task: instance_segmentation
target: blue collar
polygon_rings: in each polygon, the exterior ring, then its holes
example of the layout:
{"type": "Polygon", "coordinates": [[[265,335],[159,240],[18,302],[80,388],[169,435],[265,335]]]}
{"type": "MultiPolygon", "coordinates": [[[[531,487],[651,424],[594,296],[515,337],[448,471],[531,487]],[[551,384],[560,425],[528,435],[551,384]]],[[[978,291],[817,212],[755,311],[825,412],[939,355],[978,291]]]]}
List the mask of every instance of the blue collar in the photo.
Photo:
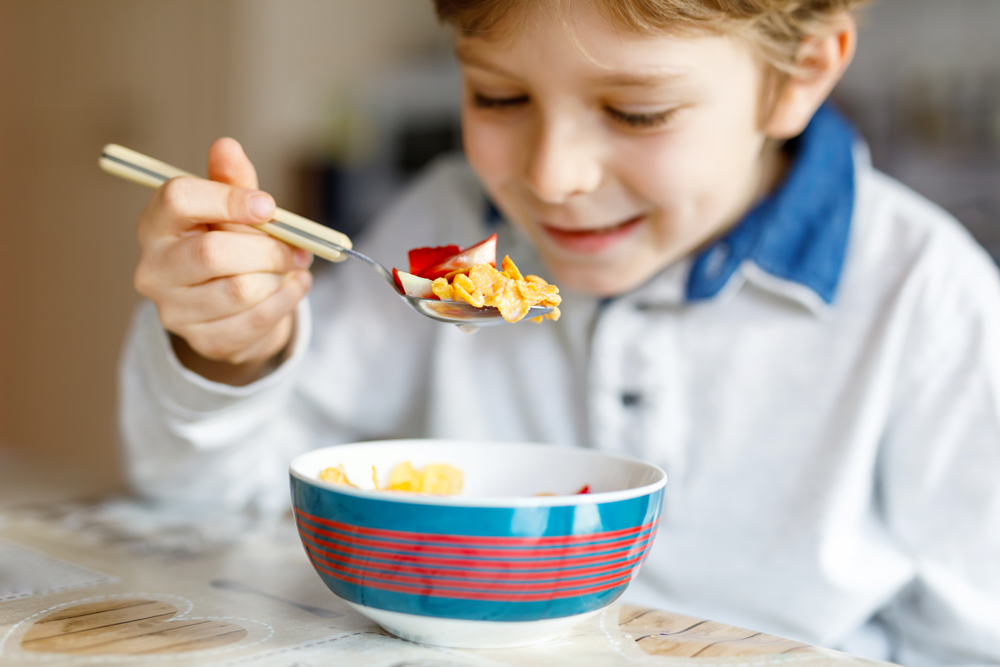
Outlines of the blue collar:
{"type": "Polygon", "coordinates": [[[753,208],[737,226],[694,259],[687,281],[686,296],[689,302],[716,297],[745,262],[751,262],[770,276],[804,286],[816,294],[829,306],[834,300],[845,257],[855,199],[855,168],[852,150],[856,135],[851,125],[830,104],[825,104],[817,112],[803,133],[788,145],[795,153],[789,174],[780,188],[753,208]]]}

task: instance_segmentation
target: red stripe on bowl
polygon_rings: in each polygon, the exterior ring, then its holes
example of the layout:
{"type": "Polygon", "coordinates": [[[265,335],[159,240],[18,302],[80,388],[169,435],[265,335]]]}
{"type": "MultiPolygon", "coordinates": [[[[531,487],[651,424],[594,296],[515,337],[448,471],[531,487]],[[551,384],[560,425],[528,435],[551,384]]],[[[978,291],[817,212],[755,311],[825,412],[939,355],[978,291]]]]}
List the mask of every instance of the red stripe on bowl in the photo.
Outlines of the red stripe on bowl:
{"type": "MultiPolygon", "coordinates": [[[[303,537],[305,547],[324,554],[327,559],[335,560],[346,565],[353,565],[391,573],[401,573],[439,577],[450,577],[491,581],[533,581],[562,578],[566,576],[585,576],[603,574],[639,565],[644,559],[649,548],[649,544],[638,554],[629,558],[598,566],[582,567],[565,567],[543,571],[503,571],[472,569],[466,566],[458,568],[433,568],[405,565],[395,562],[374,561],[369,558],[359,559],[349,557],[332,550],[323,548],[308,537],[303,537]]],[[[573,565],[570,561],[564,565],[573,565]]]]}
{"type": "Polygon", "coordinates": [[[466,590],[485,592],[494,591],[557,591],[597,586],[611,581],[628,581],[631,577],[631,571],[581,579],[573,579],[551,582],[517,583],[485,582],[454,580],[448,580],[422,576],[383,573],[363,568],[350,567],[311,552],[312,558],[321,560],[329,566],[343,573],[357,577],[368,582],[375,581],[386,581],[413,586],[426,585],[436,590],[440,588],[466,590]]]}
{"type": "Polygon", "coordinates": [[[541,594],[508,594],[485,591],[463,591],[438,588],[409,586],[393,584],[378,580],[364,580],[342,573],[318,563],[311,558],[315,568],[338,579],[354,585],[402,593],[432,597],[462,599],[484,601],[521,602],[543,601],[583,596],[609,590],[630,582],[630,577],[585,589],[579,589],[571,591],[553,591],[541,594]]]}
{"type": "Polygon", "coordinates": [[[478,536],[426,533],[372,528],[343,523],[317,517],[295,508],[295,513],[313,522],[339,530],[377,538],[405,541],[434,542],[481,546],[526,546],[580,544],[632,535],[654,527],[659,523],[659,517],[653,521],[643,525],[625,529],[593,533],[585,535],[528,537],[488,536],[478,536]]]}
{"type": "MultiPolygon", "coordinates": [[[[529,560],[521,559],[487,559],[435,558],[413,555],[405,551],[381,550],[377,552],[384,557],[392,556],[396,560],[411,563],[415,565],[448,566],[475,568],[497,567],[510,570],[534,570],[557,567],[561,568],[569,564],[578,565],[603,564],[613,557],[614,552],[597,556],[577,556],[565,558],[529,560]]],[[[308,535],[311,541],[349,555],[365,556],[373,553],[372,549],[357,549],[308,535]]],[[[652,542],[652,536],[647,536],[636,544],[645,545],[652,542]]],[[[623,549],[617,550],[627,555],[636,550],[634,545],[631,549],[623,549]]],[[[305,540],[307,535],[300,530],[300,538],[305,540]]]]}
{"type": "Polygon", "coordinates": [[[339,531],[327,530],[298,521],[300,533],[304,530],[313,534],[332,538],[341,543],[364,547],[410,553],[425,553],[439,555],[478,558],[498,557],[507,558],[515,558],[564,557],[614,551],[629,546],[643,537],[642,533],[629,537],[582,546],[564,547],[542,547],[520,546],[507,549],[441,546],[423,544],[419,542],[400,542],[396,540],[377,540],[346,535],[339,531]]]}

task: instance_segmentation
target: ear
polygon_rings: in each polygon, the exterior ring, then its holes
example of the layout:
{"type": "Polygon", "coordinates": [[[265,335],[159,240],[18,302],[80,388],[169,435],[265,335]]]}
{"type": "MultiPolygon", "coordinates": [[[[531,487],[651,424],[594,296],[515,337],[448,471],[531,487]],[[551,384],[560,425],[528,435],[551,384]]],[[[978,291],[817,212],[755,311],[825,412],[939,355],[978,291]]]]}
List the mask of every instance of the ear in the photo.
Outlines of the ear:
{"type": "Polygon", "coordinates": [[[803,131],[815,112],[828,96],[852,60],[856,49],[857,39],[857,27],[852,15],[845,13],[832,33],[822,36],[807,37],[801,44],[796,59],[795,71],[787,80],[779,92],[771,114],[765,126],[765,132],[770,138],[779,140],[792,138],[803,131]]]}

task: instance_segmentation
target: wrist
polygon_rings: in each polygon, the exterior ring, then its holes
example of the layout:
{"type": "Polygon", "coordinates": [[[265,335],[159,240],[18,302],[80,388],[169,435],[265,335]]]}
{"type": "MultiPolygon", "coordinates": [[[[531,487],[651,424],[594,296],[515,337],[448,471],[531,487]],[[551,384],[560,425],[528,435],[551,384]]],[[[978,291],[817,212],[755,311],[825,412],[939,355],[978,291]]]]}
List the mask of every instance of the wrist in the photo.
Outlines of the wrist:
{"type": "Polygon", "coordinates": [[[278,353],[268,358],[236,364],[223,361],[215,361],[202,356],[191,347],[185,339],[173,333],[169,333],[172,349],[179,362],[186,368],[210,381],[233,386],[246,386],[263,378],[280,366],[282,362],[289,357],[294,335],[289,338],[289,343],[278,353]]]}

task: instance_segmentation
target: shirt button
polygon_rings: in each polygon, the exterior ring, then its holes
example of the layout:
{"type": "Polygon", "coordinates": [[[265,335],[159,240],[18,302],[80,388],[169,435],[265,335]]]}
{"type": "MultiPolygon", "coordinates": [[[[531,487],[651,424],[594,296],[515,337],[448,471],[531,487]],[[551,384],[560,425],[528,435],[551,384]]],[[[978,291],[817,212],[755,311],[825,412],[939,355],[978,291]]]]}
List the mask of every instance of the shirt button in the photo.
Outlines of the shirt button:
{"type": "Polygon", "coordinates": [[[632,407],[636,406],[641,403],[642,398],[641,394],[632,392],[626,392],[621,395],[621,399],[623,406],[628,407],[632,407]]]}

